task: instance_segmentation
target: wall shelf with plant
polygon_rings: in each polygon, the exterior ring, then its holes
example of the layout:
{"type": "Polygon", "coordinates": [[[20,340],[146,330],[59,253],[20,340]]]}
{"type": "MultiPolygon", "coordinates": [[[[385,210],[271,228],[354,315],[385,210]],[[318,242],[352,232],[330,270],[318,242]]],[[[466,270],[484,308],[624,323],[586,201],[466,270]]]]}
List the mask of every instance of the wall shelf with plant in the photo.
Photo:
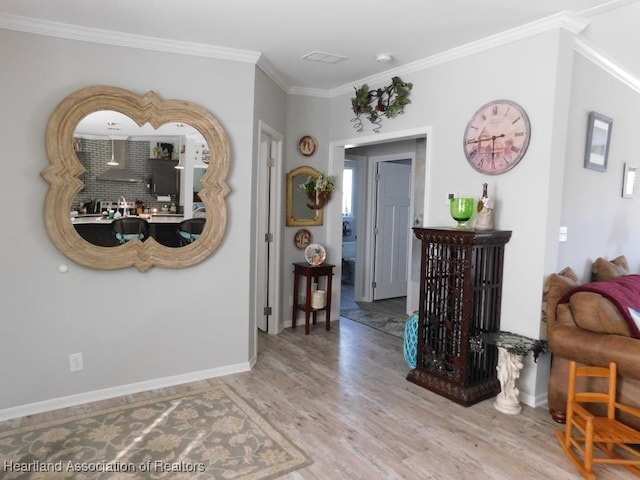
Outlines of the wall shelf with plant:
{"type": "Polygon", "coordinates": [[[331,194],[335,188],[336,177],[332,175],[328,176],[321,175],[317,177],[309,175],[304,183],[299,186],[300,190],[304,192],[312,203],[306,206],[312,209],[317,210],[323,208],[326,203],[330,200],[331,194]]]}

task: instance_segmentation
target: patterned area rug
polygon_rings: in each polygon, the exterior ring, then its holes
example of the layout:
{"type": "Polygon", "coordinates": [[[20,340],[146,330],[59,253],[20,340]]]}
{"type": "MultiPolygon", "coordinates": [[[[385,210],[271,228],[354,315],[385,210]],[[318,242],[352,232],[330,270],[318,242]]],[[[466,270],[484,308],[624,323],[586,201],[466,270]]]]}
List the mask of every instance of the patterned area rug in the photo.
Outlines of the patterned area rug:
{"type": "Polygon", "coordinates": [[[399,317],[387,313],[360,308],[358,309],[349,309],[341,311],[340,315],[349,319],[397,337],[403,338],[405,325],[410,317],[399,317]]]}
{"type": "Polygon", "coordinates": [[[309,464],[309,458],[266,422],[256,411],[226,385],[220,384],[202,390],[162,397],[7,431],[0,434],[0,479],[109,479],[113,480],[152,479],[214,479],[259,480],[270,479],[309,464]]]}

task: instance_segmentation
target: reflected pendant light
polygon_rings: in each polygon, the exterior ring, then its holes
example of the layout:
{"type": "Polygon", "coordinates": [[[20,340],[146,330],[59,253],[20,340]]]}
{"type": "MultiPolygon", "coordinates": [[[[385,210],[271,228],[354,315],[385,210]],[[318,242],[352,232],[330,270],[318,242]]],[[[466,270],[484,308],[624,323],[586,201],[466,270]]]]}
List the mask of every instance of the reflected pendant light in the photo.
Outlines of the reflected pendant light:
{"type": "Polygon", "coordinates": [[[107,165],[112,166],[117,166],[120,164],[115,160],[114,155],[114,142],[113,138],[111,138],[112,148],[111,153],[111,157],[110,161],[107,162],[107,165]]]}

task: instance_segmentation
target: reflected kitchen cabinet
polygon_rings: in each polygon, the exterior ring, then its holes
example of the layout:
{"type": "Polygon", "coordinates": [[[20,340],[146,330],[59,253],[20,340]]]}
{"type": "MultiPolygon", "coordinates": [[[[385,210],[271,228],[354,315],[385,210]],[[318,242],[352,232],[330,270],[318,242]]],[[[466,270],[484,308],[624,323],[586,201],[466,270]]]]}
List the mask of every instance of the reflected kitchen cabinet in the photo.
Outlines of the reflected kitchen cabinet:
{"type": "Polygon", "coordinates": [[[179,195],[179,179],[178,170],[175,168],[179,161],[160,159],[150,159],[151,167],[151,180],[150,184],[151,192],[156,195],[179,195]]]}

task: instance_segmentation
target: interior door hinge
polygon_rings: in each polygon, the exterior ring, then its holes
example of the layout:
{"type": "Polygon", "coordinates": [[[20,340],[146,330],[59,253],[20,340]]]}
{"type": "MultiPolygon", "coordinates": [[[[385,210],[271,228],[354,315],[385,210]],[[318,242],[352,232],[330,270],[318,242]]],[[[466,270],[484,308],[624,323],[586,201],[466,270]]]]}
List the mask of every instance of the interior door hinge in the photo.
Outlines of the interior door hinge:
{"type": "Polygon", "coordinates": [[[265,242],[269,243],[273,242],[274,238],[274,237],[273,233],[266,233],[265,236],[265,242]]]}
{"type": "Polygon", "coordinates": [[[373,233],[374,235],[378,235],[379,232],[377,227],[375,227],[373,233]]]}
{"type": "Polygon", "coordinates": [[[376,173],[375,180],[378,181],[380,180],[380,174],[378,173],[376,173]]]}
{"type": "Polygon", "coordinates": [[[274,167],[276,162],[277,161],[273,158],[267,158],[267,167],[270,168],[274,167]]]}
{"type": "Polygon", "coordinates": [[[372,288],[375,288],[373,289],[377,288],[377,284],[374,280],[372,283],[372,288]]]}
{"type": "Polygon", "coordinates": [[[266,306],[263,311],[265,312],[263,313],[265,316],[272,315],[272,307],[268,306],[266,306]]]}

